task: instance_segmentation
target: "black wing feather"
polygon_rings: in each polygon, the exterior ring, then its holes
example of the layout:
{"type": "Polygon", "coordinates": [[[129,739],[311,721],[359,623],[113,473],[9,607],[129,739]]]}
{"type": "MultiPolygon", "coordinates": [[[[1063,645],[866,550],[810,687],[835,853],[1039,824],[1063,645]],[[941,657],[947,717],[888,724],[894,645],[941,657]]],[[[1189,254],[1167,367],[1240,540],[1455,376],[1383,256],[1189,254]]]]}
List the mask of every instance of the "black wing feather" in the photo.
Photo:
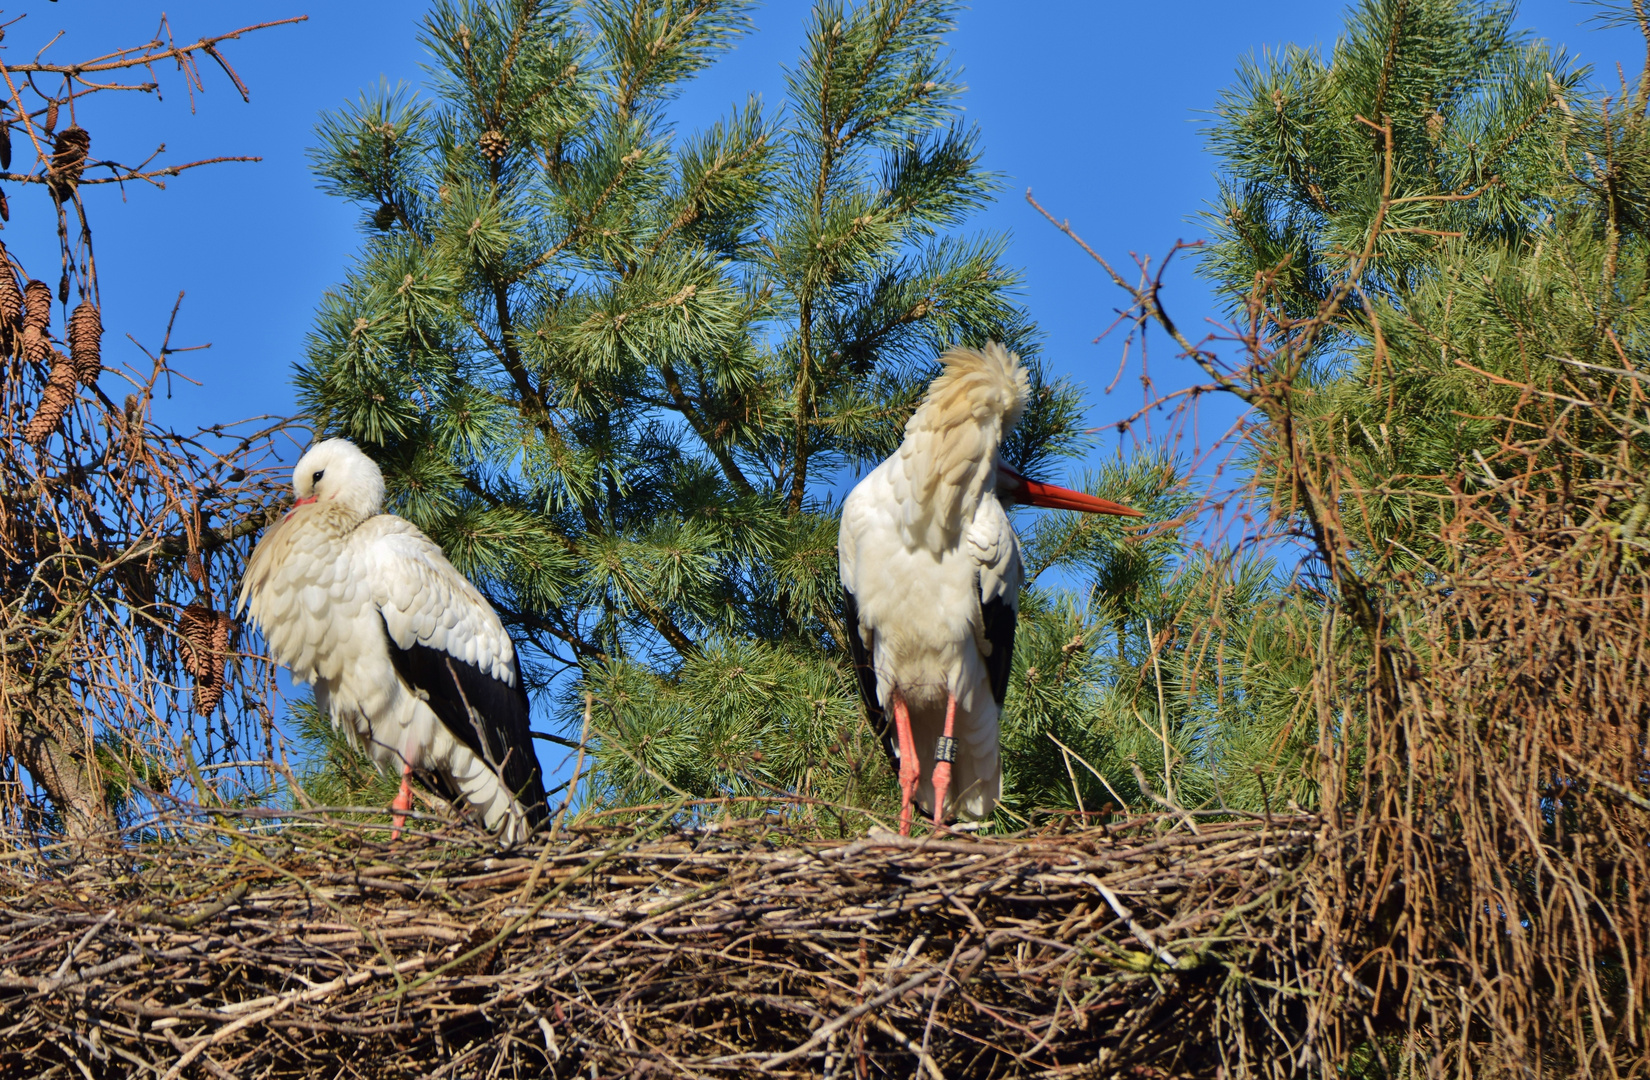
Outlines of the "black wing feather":
{"type": "Polygon", "coordinates": [[[519,680],[515,687],[442,650],[418,643],[404,649],[397,645],[386,626],[386,638],[392,663],[403,681],[426,696],[428,706],[459,741],[482,760],[491,764],[525,809],[530,824],[537,826],[549,818],[545,790],[531,734],[528,697],[519,680]]]}
{"type": "Polygon", "coordinates": [[[985,639],[991,646],[991,654],[985,660],[993,697],[999,708],[1003,705],[1011,675],[1017,611],[1003,596],[982,603],[983,629],[985,639]]]}

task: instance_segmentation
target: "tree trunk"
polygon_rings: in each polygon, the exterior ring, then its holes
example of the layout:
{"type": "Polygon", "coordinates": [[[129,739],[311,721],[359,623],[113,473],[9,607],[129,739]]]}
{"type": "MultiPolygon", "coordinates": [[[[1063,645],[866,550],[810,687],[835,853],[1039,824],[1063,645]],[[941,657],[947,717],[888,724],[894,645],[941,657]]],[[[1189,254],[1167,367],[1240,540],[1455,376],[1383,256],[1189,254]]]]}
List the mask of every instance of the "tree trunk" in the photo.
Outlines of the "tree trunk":
{"type": "Polygon", "coordinates": [[[98,781],[96,764],[82,753],[83,740],[73,724],[66,723],[79,709],[63,688],[44,689],[32,711],[13,713],[14,740],[12,748],[15,759],[45,791],[61,816],[65,837],[78,847],[105,831],[110,822],[102,785],[98,781]]]}

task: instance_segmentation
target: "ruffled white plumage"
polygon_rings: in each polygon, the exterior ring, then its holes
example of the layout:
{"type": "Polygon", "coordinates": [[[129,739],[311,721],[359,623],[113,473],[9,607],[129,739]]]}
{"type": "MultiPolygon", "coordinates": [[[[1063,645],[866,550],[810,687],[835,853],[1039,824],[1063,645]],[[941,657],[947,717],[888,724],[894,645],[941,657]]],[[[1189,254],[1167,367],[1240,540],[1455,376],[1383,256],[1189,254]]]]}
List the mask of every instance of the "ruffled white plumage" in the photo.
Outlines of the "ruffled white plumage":
{"type": "Polygon", "coordinates": [[[868,474],[844,500],[839,536],[839,572],[859,611],[857,631],[871,656],[880,706],[890,708],[896,690],[908,704],[921,772],[917,800],[932,806],[935,745],[943,730],[948,693],[956,699],[956,760],[943,814],[977,820],[989,817],[1002,792],[999,744],[999,706],[993,695],[986,661],[995,646],[987,640],[983,604],[999,601],[1016,611],[1023,577],[1017,537],[994,494],[998,447],[1023,410],[1029,379],[1016,358],[994,343],[981,350],[955,349],[945,357],[946,368],[909,422],[900,448],[868,474]]]}
{"type": "Polygon", "coordinates": [[[520,685],[514,648],[496,613],[471,583],[450,564],[437,544],[411,523],[393,515],[373,513],[378,495],[371,494],[365,505],[326,500],[297,505],[265,535],[247,564],[236,610],[246,609],[262,633],[273,657],[290,669],[296,682],[314,684],[317,705],[380,767],[400,774],[405,765],[446,776],[491,829],[503,829],[507,842],[522,839],[528,830],[527,814],[497,773],[441,722],[424,697],[400,678],[390,654],[389,641],[404,650],[420,644],[469,664],[512,687],[520,685]]]}

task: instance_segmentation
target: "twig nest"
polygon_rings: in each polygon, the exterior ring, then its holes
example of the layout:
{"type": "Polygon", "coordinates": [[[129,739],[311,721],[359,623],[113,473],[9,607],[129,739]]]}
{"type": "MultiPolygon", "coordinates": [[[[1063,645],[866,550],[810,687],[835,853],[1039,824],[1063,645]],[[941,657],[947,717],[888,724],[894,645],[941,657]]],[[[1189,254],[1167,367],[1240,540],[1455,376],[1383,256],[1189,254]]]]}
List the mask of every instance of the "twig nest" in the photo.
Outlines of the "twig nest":
{"type": "Polygon", "coordinates": [[[83,128],[72,126],[56,134],[51,164],[50,186],[61,202],[70,197],[80,181],[89,154],[90,136],[83,128]]]}
{"type": "Polygon", "coordinates": [[[194,678],[194,710],[201,715],[209,715],[217,708],[225,692],[223,676],[228,649],[231,622],[230,616],[207,605],[191,604],[180,615],[179,630],[185,644],[183,659],[184,670],[194,678]]]}
{"type": "Polygon", "coordinates": [[[42,391],[38,408],[26,427],[24,435],[26,441],[37,449],[43,446],[57,428],[64,415],[75,400],[77,380],[72,362],[60,353],[53,353],[54,362],[48,380],[42,391]]]}
{"type": "Polygon", "coordinates": [[[89,386],[96,382],[101,372],[100,342],[103,330],[99,310],[89,302],[82,301],[75,309],[69,320],[68,337],[71,358],[75,372],[81,383],[89,386]]]}

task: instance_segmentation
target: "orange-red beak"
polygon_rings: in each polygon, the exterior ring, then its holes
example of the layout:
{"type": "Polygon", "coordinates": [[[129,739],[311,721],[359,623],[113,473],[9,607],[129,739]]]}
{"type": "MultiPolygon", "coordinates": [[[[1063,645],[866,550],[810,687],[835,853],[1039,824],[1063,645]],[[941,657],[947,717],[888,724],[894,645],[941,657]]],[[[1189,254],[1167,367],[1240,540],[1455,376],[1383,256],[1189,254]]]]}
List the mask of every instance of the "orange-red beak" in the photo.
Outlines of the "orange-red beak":
{"type": "Polygon", "coordinates": [[[1140,511],[1097,497],[1057,486],[1030,480],[1007,466],[999,465],[997,491],[1010,502],[1057,509],[1132,517],[1142,516],[1140,511]]]}
{"type": "Polygon", "coordinates": [[[314,503],[318,501],[318,496],[313,495],[305,498],[297,499],[283,516],[283,520],[302,506],[314,503]]]}

